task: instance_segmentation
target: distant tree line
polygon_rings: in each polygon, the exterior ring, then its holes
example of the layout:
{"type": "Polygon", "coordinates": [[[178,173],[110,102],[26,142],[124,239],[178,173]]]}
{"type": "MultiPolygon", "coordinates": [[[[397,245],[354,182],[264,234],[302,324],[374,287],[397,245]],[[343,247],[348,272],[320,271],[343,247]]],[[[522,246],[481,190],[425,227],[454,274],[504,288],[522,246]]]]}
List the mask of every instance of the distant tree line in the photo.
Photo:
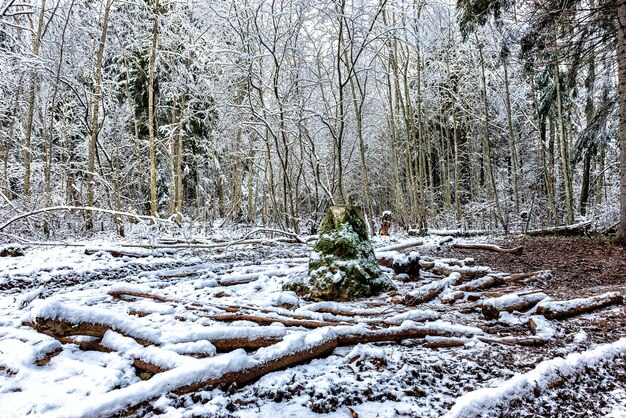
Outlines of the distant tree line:
{"type": "MultiPolygon", "coordinates": [[[[271,225],[296,231],[317,223],[329,204],[360,204],[370,222],[390,209],[399,225],[425,231],[429,228],[488,229],[506,231],[565,224],[588,218],[601,225],[626,224],[626,152],[619,153],[626,148],[626,5],[616,0],[548,1],[543,3],[460,0],[458,5],[426,1],[348,0],[223,0],[219,1],[113,0],[0,0],[0,211],[6,214],[49,206],[92,206],[164,217],[173,215],[193,220],[239,222],[271,225]]],[[[85,213],[84,229],[93,229],[92,213],[85,213]]],[[[60,226],[45,222],[44,234],[60,226]]]]}

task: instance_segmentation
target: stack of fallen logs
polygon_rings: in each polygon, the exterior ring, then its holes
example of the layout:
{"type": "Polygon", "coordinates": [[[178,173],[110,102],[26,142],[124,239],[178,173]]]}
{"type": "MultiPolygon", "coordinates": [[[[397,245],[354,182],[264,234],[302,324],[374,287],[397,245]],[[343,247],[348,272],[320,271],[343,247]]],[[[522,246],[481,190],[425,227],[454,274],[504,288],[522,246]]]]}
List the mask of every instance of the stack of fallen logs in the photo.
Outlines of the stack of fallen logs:
{"type": "MultiPolygon", "coordinates": [[[[431,281],[407,292],[401,302],[408,306],[413,306],[430,302],[439,297],[440,302],[451,305],[460,301],[477,302],[469,308],[478,308],[486,320],[497,320],[502,313],[529,312],[528,325],[533,335],[529,337],[506,337],[500,338],[478,337],[481,341],[511,345],[538,345],[545,344],[553,337],[552,326],[547,320],[568,318],[587,313],[610,306],[624,304],[624,297],[619,292],[611,292],[586,298],[581,298],[563,301],[555,301],[541,290],[524,288],[518,284],[551,275],[550,271],[539,271],[527,273],[511,274],[494,273],[487,267],[475,266],[474,259],[435,259],[424,257],[415,252],[408,255],[389,253],[379,257],[380,264],[393,270],[399,280],[404,283],[422,282],[426,276],[431,281]]],[[[508,253],[520,253],[522,248],[507,249],[485,244],[480,249],[508,253]]]]}
{"type": "MultiPolygon", "coordinates": [[[[206,332],[191,332],[185,337],[179,336],[174,344],[158,329],[150,330],[149,313],[128,309],[129,314],[95,313],[96,308],[65,306],[55,302],[36,309],[27,325],[66,344],[77,344],[82,350],[120,351],[134,359],[134,366],[142,378],[151,379],[155,376],[176,371],[177,375],[192,362],[208,361],[218,354],[233,355],[242,349],[251,353],[239,367],[213,373],[210,378],[198,378],[197,373],[180,379],[168,387],[171,392],[186,393],[200,389],[234,384],[241,385],[253,381],[270,372],[289,367],[330,354],[336,347],[375,342],[424,339],[423,347],[431,348],[464,346],[468,341],[512,345],[541,345],[554,338],[555,328],[551,320],[567,318],[625,302],[619,292],[566,301],[555,301],[541,291],[520,288],[517,284],[550,273],[545,271],[514,275],[498,274],[485,267],[475,266],[472,259],[433,259],[413,253],[406,255],[392,252],[379,255],[379,263],[395,272],[408,287],[419,281],[421,285],[404,294],[401,305],[393,305],[394,315],[403,310],[406,318],[412,318],[412,307],[439,299],[441,308],[465,305],[467,313],[478,309],[487,321],[498,319],[503,313],[528,312],[526,319],[531,336],[492,336],[480,328],[456,325],[440,321],[422,323],[394,320],[387,309],[355,309],[346,304],[332,307],[325,305],[306,311],[273,307],[241,306],[213,303],[200,303],[166,297],[151,290],[113,289],[108,294],[119,303],[140,299],[148,299],[170,305],[177,312],[186,312],[204,324],[208,319],[214,324],[243,321],[264,325],[279,323],[284,327],[231,326],[225,334],[210,331],[214,325],[205,326],[206,332]],[[292,339],[301,334],[303,343],[293,344],[292,339]]],[[[209,363],[198,363],[190,369],[209,368],[209,363]]],[[[56,347],[47,357],[56,355],[61,351],[56,347]]],[[[147,390],[144,401],[153,398],[147,390]]],[[[181,330],[187,325],[181,318],[181,330]]]]}

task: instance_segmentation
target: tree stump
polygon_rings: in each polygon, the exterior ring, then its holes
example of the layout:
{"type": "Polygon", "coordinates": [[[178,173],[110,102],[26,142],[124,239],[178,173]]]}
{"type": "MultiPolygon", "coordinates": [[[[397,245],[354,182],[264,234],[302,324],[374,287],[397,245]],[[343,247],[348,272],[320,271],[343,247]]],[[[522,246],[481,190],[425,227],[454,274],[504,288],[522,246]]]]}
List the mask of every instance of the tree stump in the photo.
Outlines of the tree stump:
{"type": "Polygon", "coordinates": [[[389,211],[384,211],[382,217],[381,221],[380,234],[382,236],[388,236],[389,234],[389,230],[391,226],[392,218],[392,213],[389,211]]]}
{"type": "Polygon", "coordinates": [[[345,301],[376,295],[382,292],[393,288],[391,281],[382,272],[378,264],[371,244],[368,238],[367,227],[362,217],[361,210],[357,207],[341,205],[331,207],[326,214],[320,227],[319,238],[314,247],[309,259],[308,276],[288,284],[284,288],[295,291],[299,295],[311,300],[322,300],[345,301]]]}

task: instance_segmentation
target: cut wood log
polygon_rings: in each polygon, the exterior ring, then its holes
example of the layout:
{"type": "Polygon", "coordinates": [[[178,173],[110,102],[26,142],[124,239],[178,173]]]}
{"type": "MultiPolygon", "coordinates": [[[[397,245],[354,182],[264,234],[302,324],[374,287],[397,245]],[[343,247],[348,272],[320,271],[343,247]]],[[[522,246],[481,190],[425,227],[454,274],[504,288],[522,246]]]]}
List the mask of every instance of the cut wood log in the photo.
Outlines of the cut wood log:
{"type": "Polygon", "coordinates": [[[478,236],[493,235],[493,231],[489,230],[468,230],[464,231],[460,230],[429,230],[428,233],[430,235],[442,236],[465,237],[473,237],[478,236]]]}
{"type": "Polygon", "coordinates": [[[257,380],[266,374],[307,362],[313,359],[322,357],[331,353],[337,346],[337,340],[333,338],[311,346],[306,346],[302,349],[294,351],[288,354],[272,360],[263,363],[257,366],[223,374],[219,377],[183,386],[175,390],[175,394],[182,394],[194,392],[200,390],[205,390],[221,386],[228,386],[235,384],[239,387],[257,380]]]}
{"type": "Polygon", "coordinates": [[[245,240],[258,233],[263,233],[278,234],[286,236],[290,238],[299,243],[304,244],[307,242],[297,234],[293,233],[294,232],[285,231],[277,229],[269,228],[257,228],[247,233],[242,239],[245,240]]]}
{"type": "Polygon", "coordinates": [[[588,221],[575,224],[542,229],[526,231],[525,234],[531,236],[537,236],[560,235],[582,235],[586,234],[591,226],[591,221],[588,221]]]}
{"type": "Polygon", "coordinates": [[[564,301],[554,301],[541,303],[537,308],[537,313],[548,319],[562,319],[591,312],[599,309],[613,305],[618,305],[623,304],[624,300],[623,296],[617,292],[611,292],[587,298],[581,298],[564,301]]]}
{"type": "Polygon", "coordinates": [[[532,337],[502,337],[498,338],[488,337],[480,337],[479,335],[478,339],[483,342],[488,343],[492,343],[504,345],[514,346],[518,345],[523,346],[540,346],[546,344],[547,340],[543,338],[531,336],[532,337]]]}
{"type": "Polygon", "coordinates": [[[400,251],[419,246],[423,245],[423,239],[414,240],[402,243],[389,245],[384,247],[376,248],[374,253],[380,253],[396,251],[400,251]]]}
{"type": "Polygon", "coordinates": [[[465,346],[465,342],[463,339],[453,338],[440,338],[432,340],[427,340],[422,346],[426,348],[449,348],[460,347],[465,346]]]}
{"type": "Polygon", "coordinates": [[[480,277],[482,277],[491,272],[491,270],[489,267],[479,266],[470,267],[460,266],[452,266],[448,264],[440,263],[436,263],[432,270],[434,274],[448,276],[454,272],[458,273],[465,279],[474,279],[480,277]]]}
{"type": "Polygon", "coordinates": [[[135,251],[131,251],[120,249],[95,248],[94,248],[87,248],[83,251],[85,255],[92,255],[96,254],[100,252],[104,252],[109,254],[113,257],[118,258],[124,257],[133,258],[141,258],[148,257],[155,254],[147,253],[143,253],[135,251]]]}
{"type": "Polygon", "coordinates": [[[462,291],[454,291],[448,293],[440,299],[444,303],[448,303],[453,304],[458,300],[465,298],[466,294],[462,291]]]}
{"type": "Polygon", "coordinates": [[[442,327],[431,327],[427,325],[425,326],[402,327],[404,326],[392,327],[376,330],[360,330],[353,333],[347,332],[340,332],[337,338],[338,346],[345,346],[386,341],[400,341],[408,339],[415,339],[424,338],[428,336],[439,337],[457,337],[460,335],[472,335],[480,332],[480,330],[473,329],[469,327],[459,327],[459,329],[442,327]]]}
{"type": "Polygon", "coordinates": [[[217,321],[233,322],[231,321],[247,321],[254,322],[259,324],[268,325],[275,323],[280,323],[286,326],[302,327],[311,329],[338,325],[338,322],[330,322],[311,320],[302,320],[279,317],[271,316],[262,316],[239,313],[227,313],[229,314],[212,315],[207,317],[217,321]]]}
{"type": "Polygon", "coordinates": [[[541,278],[549,278],[552,274],[550,270],[540,270],[534,272],[520,273],[512,274],[504,278],[504,282],[509,283],[528,279],[541,278]]]}
{"type": "Polygon", "coordinates": [[[504,248],[496,245],[488,244],[471,244],[459,243],[455,243],[451,245],[453,248],[482,250],[496,252],[500,253],[521,254],[523,251],[523,246],[520,246],[512,248],[504,248]]]}
{"type": "Polygon", "coordinates": [[[128,290],[112,290],[107,293],[111,296],[118,299],[123,299],[124,297],[145,298],[156,300],[162,302],[172,302],[176,303],[175,300],[170,299],[154,294],[145,293],[128,290]]]}
{"type": "Polygon", "coordinates": [[[8,245],[0,246],[0,257],[16,257],[23,256],[25,255],[24,250],[24,248],[19,244],[6,244],[8,245]]]}
{"type": "Polygon", "coordinates": [[[404,300],[404,304],[409,306],[428,302],[434,299],[442,292],[449,287],[458,284],[462,279],[461,273],[455,272],[450,274],[447,278],[422,286],[406,295],[404,300]]]}
{"type": "Polygon", "coordinates": [[[394,254],[377,256],[377,261],[380,265],[391,268],[398,274],[406,274],[410,276],[418,276],[420,267],[420,256],[416,253],[412,253],[408,255],[398,254],[394,254]]]}
{"type": "Polygon", "coordinates": [[[123,335],[133,338],[141,345],[146,346],[160,343],[157,341],[152,341],[125,333],[121,330],[117,330],[107,324],[100,324],[84,322],[73,323],[69,320],[60,319],[44,318],[39,317],[33,322],[24,322],[24,325],[32,327],[38,332],[52,337],[62,342],[66,343],[69,341],[66,337],[79,336],[88,336],[98,338],[102,338],[106,332],[112,329],[123,335]]]}
{"type": "Polygon", "coordinates": [[[137,358],[133,360],[133,366],[141,372],[148,373],[148,376],[142,376],[145,381],[145,377],[149,378],[156,374],[166,371],[167,370],[160,367],[145,361],[137,358]]]}
{"type": "MultiPolygon", "coordinates": [[[[111,330],[127,337],[133,338],[138,343],[144,346],[153,345],[159,345],[160,341],[151,340],[135,335],[127,331],[118,329],[111,324],[98,324],[83,322],[73,323],[69,320],[44,318],[37,318],[35,322],[25,322],[24,325],[31,326],[39,332],[43,334],[48,335],[64,343],[72,342],[67,337],[83,335],[94,337],[101,339],[107,331],[111,330]]],[[[269,346],[282,340],[282,336],[262,336],[254,338],[248,336],[234,337],[211,338],[210,341],[215,347],[218,352],[224,352],[239,349],[250,351],[269,346]]]]}
{"type": "Polygon", "coordinates": [[[482,312],[485,318],[489,320],[497,319],[501,312],[511,312],[515,311],[524,312],[530,309],[549,296],[544,293],[540,292],[523,295],[513,294],[506,295],[499,297],[486,299],[482,304],[482,312]]]}
{"type": "Polygon", "coordinates": [[[465,292],[476,292],[485,289],[504,284],[503,278],[493,275],[489,275],[471,281],[461,285],[456,288],[457,290],[465,292]]]}

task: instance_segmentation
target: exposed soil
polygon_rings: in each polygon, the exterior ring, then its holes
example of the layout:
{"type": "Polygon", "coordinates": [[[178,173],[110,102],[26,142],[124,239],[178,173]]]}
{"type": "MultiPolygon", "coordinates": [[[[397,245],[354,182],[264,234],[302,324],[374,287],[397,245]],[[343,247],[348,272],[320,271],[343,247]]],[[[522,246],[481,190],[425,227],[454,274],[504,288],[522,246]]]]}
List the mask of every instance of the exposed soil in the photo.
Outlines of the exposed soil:
{"type": "Polygon", "coordinates": [[[436,255],[459,258],[470,257],[474,258],[477,264],[491,267],[495,271],[514,273],[530,272],[540,270],[552,270],[552,278],[528,283],[545,289],[562,298],[569,298],[594,294],[603,291],[626,289],[626,248],[614,244],[604,237],[535,237],[517,236],[508,238],[501,238],[496,243],[504,247],[524,246],[523,254],[507,254],[475,250],[457,249],[447,246],[436,250],[436,255]]]}

